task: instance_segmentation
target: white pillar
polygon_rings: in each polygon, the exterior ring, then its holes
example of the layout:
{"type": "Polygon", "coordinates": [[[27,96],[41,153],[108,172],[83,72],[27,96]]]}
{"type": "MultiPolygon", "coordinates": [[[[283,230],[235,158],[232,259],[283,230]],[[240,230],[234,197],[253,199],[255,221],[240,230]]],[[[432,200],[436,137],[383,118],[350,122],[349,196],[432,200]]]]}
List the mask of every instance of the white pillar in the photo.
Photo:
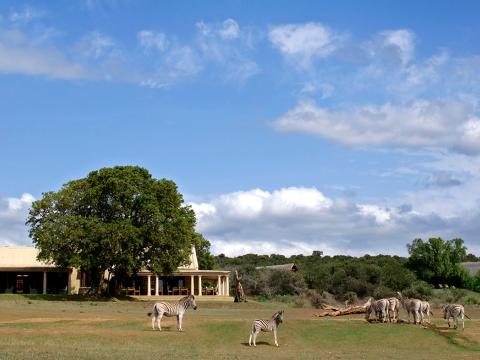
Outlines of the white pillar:
{"type": "Polygon", "coordinates": [[[222,276],[222,296],[225,296],[226,292],[226,277],[224,276],[222,276]]]}
{"type": "Polygon", "coordinates": [[[194,277],[195,276],[191,275],[191,295],[194,295],[194,277]]]}
{"type": "Polygon", "coordinates": [[[47,294],[47,273],[45,270],[43,273],[43,294],[47,294]]]}
{"type": "Polygon", "coordinates": [[[198,278],[198,296],[202,296],[202,275],[199,275],[198,278]]]}
{"type": "Polygon", "coordinates": [[[147,296],[151,296],[151,275],[148,275],[147,278],[147,296]]]}
{"type": "Polygon", "coordinates": [[[221,276],[219,275],[218,274],[217,287],[217,296],[221,296],[222,294],[221,280],[221,276]]]}
{"type": "Polygon", "coordinates": [[[226,296],[230,296],[229,293],[230,288],[229,283],[229,275],[227,275],[226,278],[226,291],[224,295],[226,296]]]}
{"type": "Polygon", "coordinates": [[[155,296],[158,296],[159,294],[159,276],[157,275],[156,274],[155,290],[155,296]]]}

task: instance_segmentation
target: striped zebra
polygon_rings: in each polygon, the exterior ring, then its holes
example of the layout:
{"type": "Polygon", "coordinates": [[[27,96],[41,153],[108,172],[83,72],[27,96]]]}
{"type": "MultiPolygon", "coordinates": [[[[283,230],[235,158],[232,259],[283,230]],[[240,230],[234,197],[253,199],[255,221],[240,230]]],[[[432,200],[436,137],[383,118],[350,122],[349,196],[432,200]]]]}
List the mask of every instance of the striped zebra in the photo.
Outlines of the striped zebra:
{"type": "Polygon", "coordinates": [[[444,319],[446,319],[448,323],[449,328],[450,326],[450,318],[453,318],[454,326],[456,330],[458,326],[458,318],[461,318],[462,322],[462,330],[464,330],[464,317],[466,317],[470,319],[465,313],[464,307],[463,305],[455,304],[447,304],[442,307],[443,315],[444,319]]]}
{"type": "Polygon", "coordinates": [[[431,317],[429,316],[433,315],[433,312],[431,311],[431,307],[428,301],[422,301],[421,304],[421,311],[423,320],[426,320],[429,324],[431,320],[431,317]]]}
{"type": "Polygon", "coordinates": [[[187,309],[191,306],[195,311],[197,308],[194,295],[190,295],[185,297],[184,297],[175,303],[163,302],[159,302],[154,304],[152,312],[148,312],[148,316],[152,316],[152,327],[155,331],[155,322],[157,322],[158,330],[162,331],[161,330],[161,320],[163,316],[171,317],[176,316],[177,318],[177,327],[179,331],[183,331],[182,324],[183,315],[187,309]]]}
{"type": "Polygon", "coordinates": [[[413,314],[414,324],[421,324],[423,317],[422,310],[421,312],[422,301],[417,299],[410,299],[406,297],[405,297],[399,292],[396,293],[399,295],[400,304],[401,303],[408,316],[408,321],[410,324],[410,314],[413,314]]]}
{"type": "Polygon", "coordinates": [[[388,299],[379,299],[381,300],[376,300],[367,305],[367,309],[365,315],[365,319],[368,320],[372,312],[375,312],[376,317],[378,321],[385,322],[387,321],[387,316],[389,307],[389,303],[388,299]]]}
{"type": "Polygon", "coordinates": [[[256,346],[256,338],[260,331],[265,332],[273,332],[274,336],[275,344],[278,348],[277,335],[277,329],[279,325],[283,322],[284,311],[282,310],[274,314],[270,320],[257,319],[253,321],[249,339],[249,346],[252,346],[252,340],[253,338],[253,346],[256,346]]]}
{"type": "Polygon", "coordinates": [[[388,321],[396,323],[398,320],[399,313],[400,307],[400,302],[396,297],[392,297],[387,299],[389,301],[388,312],[388,321]]]}

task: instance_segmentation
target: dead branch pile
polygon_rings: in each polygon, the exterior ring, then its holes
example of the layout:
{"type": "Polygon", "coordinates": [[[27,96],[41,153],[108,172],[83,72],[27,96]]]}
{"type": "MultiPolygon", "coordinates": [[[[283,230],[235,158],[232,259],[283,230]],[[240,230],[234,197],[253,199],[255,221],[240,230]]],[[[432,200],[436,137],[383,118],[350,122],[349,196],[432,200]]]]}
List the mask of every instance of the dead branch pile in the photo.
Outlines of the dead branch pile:
{"type": "Polygon", "coordinates": [[[368,307],[371,303],[372,299],[370,298],[366,303],[360,306],[350,306],[345,308],[341,308],[325,303],[320,304],[320,308],[325,311],[313,315],[318,317],[333,316],[331,317],[339,316],[365,313],[368,307]]]}

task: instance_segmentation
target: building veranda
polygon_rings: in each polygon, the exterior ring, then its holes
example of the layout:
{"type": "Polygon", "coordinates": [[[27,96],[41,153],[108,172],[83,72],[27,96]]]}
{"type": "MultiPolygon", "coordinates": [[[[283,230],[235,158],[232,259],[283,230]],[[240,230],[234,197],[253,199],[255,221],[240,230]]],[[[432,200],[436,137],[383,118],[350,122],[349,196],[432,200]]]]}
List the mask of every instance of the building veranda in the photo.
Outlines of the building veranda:
{"type": "MultiPolygon", "coordinates": [[[[0,247],[0,293],[21,294],[81,294],[91,287],[87,274],[74,268],[63,268],[50,264],[46,264],[37,260],[38,250],[32,247],[0,247]]],[[[171,275],[154,274],[145,270],[140,271],[136,276],[125,280],[122,284],[122,292],[126,295],[138,297],[165,296],[175,296],[192,294],[196,296],[210,296],[229,297],[229,278],[230,272],[219,270],[203,270],[199,269],[195,248],[192,246],[192,252],[186,265],[180,267],[171,275]]]]}

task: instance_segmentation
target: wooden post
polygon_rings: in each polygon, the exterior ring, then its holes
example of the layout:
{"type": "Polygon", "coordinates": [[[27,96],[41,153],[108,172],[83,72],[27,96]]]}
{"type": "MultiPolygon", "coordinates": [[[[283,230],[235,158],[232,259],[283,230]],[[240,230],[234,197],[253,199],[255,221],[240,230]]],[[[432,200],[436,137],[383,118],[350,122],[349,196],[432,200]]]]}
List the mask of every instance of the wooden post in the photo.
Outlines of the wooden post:
{"type": "Polygon", "coordinates": [[[47,273],[45,270],[43,273],[43,294],[47,294],[47,273]]]}

